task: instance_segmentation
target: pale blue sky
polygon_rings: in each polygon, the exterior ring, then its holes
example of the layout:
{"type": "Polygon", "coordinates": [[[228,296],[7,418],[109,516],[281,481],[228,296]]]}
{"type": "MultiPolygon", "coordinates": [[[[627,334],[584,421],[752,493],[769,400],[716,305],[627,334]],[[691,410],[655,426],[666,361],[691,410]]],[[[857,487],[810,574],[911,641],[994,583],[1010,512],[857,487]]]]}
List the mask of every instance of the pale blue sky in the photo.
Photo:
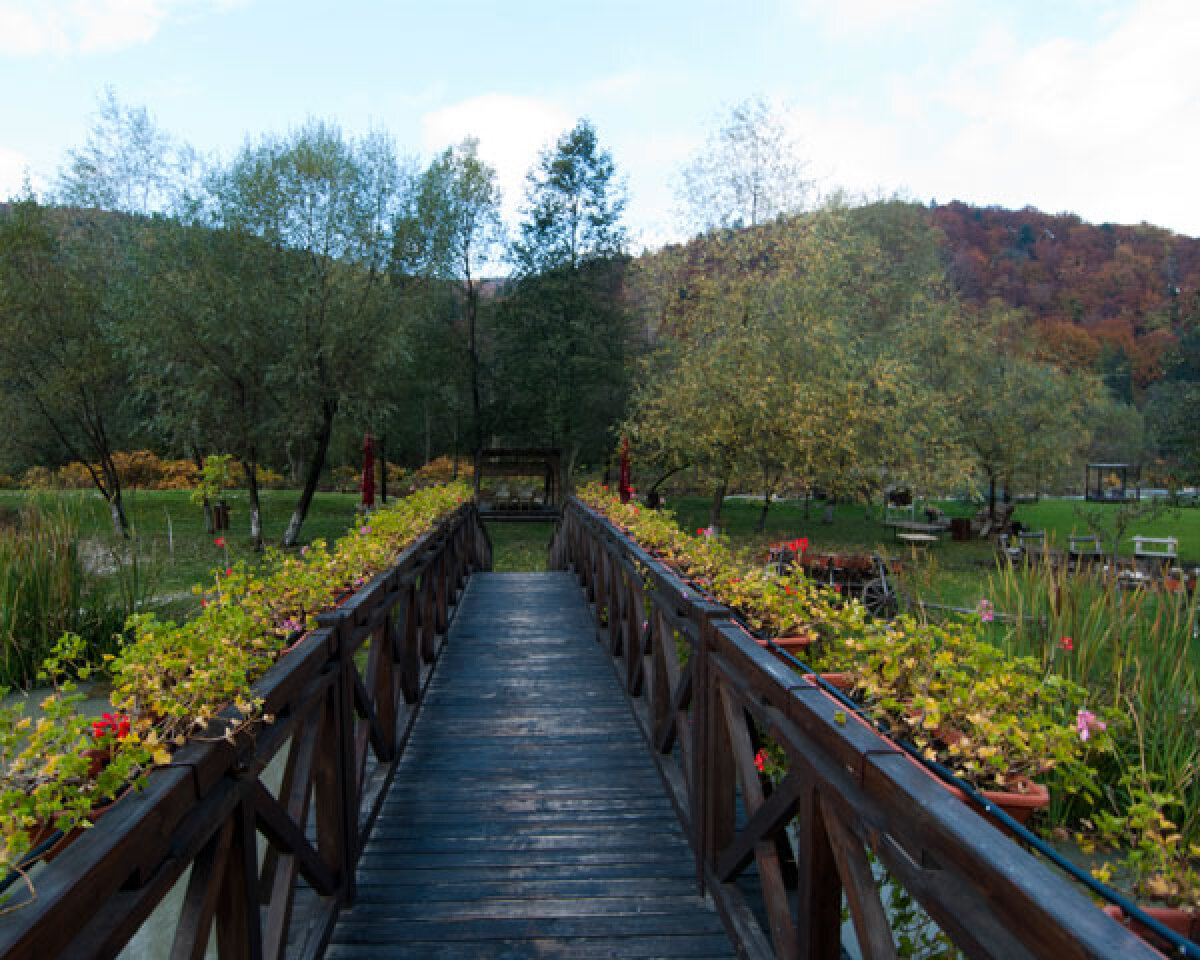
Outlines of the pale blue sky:
{"type": "Polygon", "coordinates": [[[353,0],[335,5],[287,0],[0,0],[0,194],[13,191],[28,167],[37,185],[50,179],[68,148],[83,143],[100,94],[110,85],[124,105],[146,105],[163,128],[205,152],[228,157],[247,135],[284,130],[311,115],[338,121],[352,134],[381,126],[393,135],[401,151],[425,157],[471,133],[500,174],[511,214],[519,202],[523,176],[541,146],[583,114],[592,120],[630,183],[630,224],[645,242],[674,237],[673,182],[680,168],[733,103],[758,94],[784,104],[822,190],[903,191],[913,197],[1070,210],[1092,221],[1152,222],[1200,235],[1200,195],[1195,182],[1200,145],[1200,2],[1187,0],[763,0],[756,2],[641,2],[375,3],[353,0]]]}

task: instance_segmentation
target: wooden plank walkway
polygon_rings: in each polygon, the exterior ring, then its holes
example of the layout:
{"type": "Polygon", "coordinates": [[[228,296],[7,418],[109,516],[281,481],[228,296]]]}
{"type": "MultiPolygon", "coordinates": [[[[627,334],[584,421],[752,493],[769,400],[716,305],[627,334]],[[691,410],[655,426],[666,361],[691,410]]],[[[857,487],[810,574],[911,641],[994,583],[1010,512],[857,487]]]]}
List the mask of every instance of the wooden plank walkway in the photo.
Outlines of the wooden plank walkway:
{"type": "Polygon", "coordinates": [[[731,957],[735,955],[714,908],[697,894],[693,858],[607,659],[595,641],[595,627],[576,581],[567,573],[472,575],[412,738],[359,866],[357,900],[340,917],[326,956],[334,960],[393,957],[482,958],[565,957],[731,957]]]}

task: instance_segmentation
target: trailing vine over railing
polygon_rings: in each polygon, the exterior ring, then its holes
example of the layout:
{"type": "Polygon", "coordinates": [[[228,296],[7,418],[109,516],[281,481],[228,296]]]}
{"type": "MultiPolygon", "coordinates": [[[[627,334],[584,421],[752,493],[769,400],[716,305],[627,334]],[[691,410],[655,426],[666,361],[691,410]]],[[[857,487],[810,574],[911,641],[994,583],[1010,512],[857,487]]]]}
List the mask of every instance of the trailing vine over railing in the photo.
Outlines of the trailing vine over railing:
{"type": "Polygon", "coordinates": [[[358,588],[336,609],[316,616],[313,628],[246,691],[241,703],[271,722],[247,724],[235,705],[220,711],[163,765],[151,770],[144,791],[125,796],[112,811],[37,874],[34,901],[0,919],[0,955],[7,960],[115,956],[182,879],[183,900],[172,927],[171,942],[152,946],[150,956],[201,957],[214,930],[221,957],[314,958],[322,954],[338,910],[353,901],[355,866],[406,743],[463,584],[471,571],[491,568],[491,547],[473,502],[463,503],[368,579],[352,572],[380,569],[379,538],[355,547],[346,563],[358,588]]]}
{"type": "Polygon", "coordinates": [[[1161,955],[1107,916],[1083,894],[955,797],[911,757],[815,684],[774,658],[722,607],[681,580],[676,572],[578,499],[569,500],[551,547],[551,567],[575,572],[595,610],[602,640],[615,665],[695,854],[698,882],[712,895],[743,956],[832,959],[840,956],[843,901],[865,958],[906,956],[907,944],[898,943],[879,886],[884,871],[891,891],[903,891],[967,956],[993,958],[1153,958],[1161,955]],[[786,774],[776,784],[755,763],[767,742],[783,750],[786,774]]]}

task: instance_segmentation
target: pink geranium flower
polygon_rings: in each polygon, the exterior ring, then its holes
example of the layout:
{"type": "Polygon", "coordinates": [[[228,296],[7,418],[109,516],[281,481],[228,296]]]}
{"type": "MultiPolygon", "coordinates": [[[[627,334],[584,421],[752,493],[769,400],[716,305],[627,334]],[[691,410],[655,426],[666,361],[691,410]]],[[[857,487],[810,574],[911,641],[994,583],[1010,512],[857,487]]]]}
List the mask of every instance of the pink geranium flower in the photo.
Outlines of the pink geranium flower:
{"type": "Polygon", "coordinates": [[[1081,741],[1087,742],[1094,732],[1101,732],[1106,730],[1106,723],[1089,710],[1081,709],[1077,711],[1076,728],[1081,741]]]}

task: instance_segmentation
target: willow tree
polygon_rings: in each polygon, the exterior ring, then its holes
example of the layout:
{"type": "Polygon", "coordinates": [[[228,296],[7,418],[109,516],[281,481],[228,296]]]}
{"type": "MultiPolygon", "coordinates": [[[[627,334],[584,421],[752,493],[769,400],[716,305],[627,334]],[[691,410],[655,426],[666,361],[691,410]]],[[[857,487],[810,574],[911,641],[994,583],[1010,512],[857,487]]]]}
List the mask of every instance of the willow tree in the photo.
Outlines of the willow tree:
{"type": "MultiPolygon", "coordinates": [[[[889,271],[881,269],[875,278],[863,265],[880,262],[882,254],[869,235],[858,229],[844,210],[834,208],[752,230],[718,231],[692,243],[685,255],[687,269],[659,264],[646,275],[651,284],[667,282],[672,290],[641,293],[637,302],[656,306],[660,343],[641,374],[630,425],[643,451],[660,464],[694,463],[713,484],[712,522],[717,523],[724,497],[732,482],[764,493],[763,524],[771,500],[786,480],[839,497],[866,498],[889,477],[943,477],[962,466],[954,439],[946,439],[951,415],[946,394],[934,388],[934,379],[909,341],[913,331],[882,333],[866,320],[874,300],[891,293],[889,271]]],[[[914,316],[925,303],[919,299],[911,307],[914,316]]]]}
{"type": "Polygon", "coordinates": [[[269,253],[261,265],[264,277],[270,278],[283,320],[290,439],[301,448],[307,464],[303,486],[282,540],[285,546],[295,545],[321,475],[338,411],[364,401],[373,389],[386,355],[380,344],[388,337],[388,292],[385,271],[392,247],[391,229],[403,180],[391,140],[381,134],[349,139],[334,125],[313,121],[285,136],[269,136],[245,146],[215,181],[217,224],[229,230],[246,232],[263,240],[269,253]]]}
{"type": "Polygon", "coordinates": [[[121,479],[113,457],[131,428],[129,372],[121,356],[118,297],[109,283],[118,266],[111,257],[99,257],[98,250],[125,250],[130,224],[95,214],[42,206],[29,194],[0,214],[0,384],[9,406],[8,416],[16,415],[49,434],[61,454],[84,464],[96,487],[108,504],[115,532],[128,537],[129,526],[123,503],[121,479]],[[100,245],[94,233],[122,233],[123,239],[100,245]]]}
{"type": "MultiPolygon", "coordinates": [[[[394,277],[409,276],[453,284],[457,289],[455,299],[465,320],[467,357],[471,403],[473,450],[482,450],[484,433],[480,341],[480,287],[482,273],[505,238],[500,214],[501,198],[495,171],[479,157],[477,140],[469,138],[439,154],[417,180],[410,209],[396,220],[394,277]]],[[[448,328],[453,322],[453,316],[437,318],[448,328]]]]}

